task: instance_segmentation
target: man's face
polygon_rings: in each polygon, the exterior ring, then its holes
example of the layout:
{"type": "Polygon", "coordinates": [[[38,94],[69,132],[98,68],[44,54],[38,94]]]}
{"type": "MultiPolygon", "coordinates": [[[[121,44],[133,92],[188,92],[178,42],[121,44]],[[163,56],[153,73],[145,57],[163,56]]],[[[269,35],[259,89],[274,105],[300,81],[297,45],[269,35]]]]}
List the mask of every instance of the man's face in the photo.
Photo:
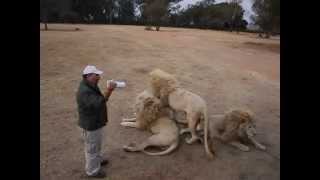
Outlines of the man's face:
{"type": "Polygon", "coordinates": [[[87,79],[90,83],[97,85],[100,79],[100,75],[98,74],[91,73],[93,74],[88,74],[87,79]]]}

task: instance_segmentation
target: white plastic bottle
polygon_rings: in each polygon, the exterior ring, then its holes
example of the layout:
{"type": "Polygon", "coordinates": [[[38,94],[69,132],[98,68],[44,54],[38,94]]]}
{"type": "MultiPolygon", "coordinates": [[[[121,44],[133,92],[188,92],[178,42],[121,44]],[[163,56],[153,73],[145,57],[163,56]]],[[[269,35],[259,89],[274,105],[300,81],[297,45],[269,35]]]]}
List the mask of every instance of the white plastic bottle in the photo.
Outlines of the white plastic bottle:
{"type": "Polygon", "coordinates": [[[116,83],[116,87],[118,88],[122,88],[126,87],[126,83],[121,81],[115,81],[116,83]]]}

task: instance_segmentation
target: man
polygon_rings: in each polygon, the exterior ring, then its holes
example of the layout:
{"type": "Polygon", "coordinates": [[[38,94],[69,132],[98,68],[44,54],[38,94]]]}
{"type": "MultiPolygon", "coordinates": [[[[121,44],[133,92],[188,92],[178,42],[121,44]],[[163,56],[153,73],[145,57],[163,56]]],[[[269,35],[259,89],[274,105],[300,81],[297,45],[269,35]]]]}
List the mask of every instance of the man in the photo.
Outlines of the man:
{"type": "Polygon", "coordinates": [[[104,127],[108,121],[107,108],[106,102],[107,102],[113,90],[116,86],[116,84],[111,82],[103,95],[98,87],[98,83],[100,79],[100,75],[104,72],[98,70],[95,66],[87,65],[83,71],[83,79],[80,84],[77,94],[77,101],[79,117],[78,125],[83,129],[83,135],[85,147],[85,157],[86,163],[85,167],[86,173],[89,177],[101,178],[106,177],[106,173],[101,169],[101,166],[108,164],[108,160],[103,160],[101,156],[102,134],[102,127],[104,127]]]}

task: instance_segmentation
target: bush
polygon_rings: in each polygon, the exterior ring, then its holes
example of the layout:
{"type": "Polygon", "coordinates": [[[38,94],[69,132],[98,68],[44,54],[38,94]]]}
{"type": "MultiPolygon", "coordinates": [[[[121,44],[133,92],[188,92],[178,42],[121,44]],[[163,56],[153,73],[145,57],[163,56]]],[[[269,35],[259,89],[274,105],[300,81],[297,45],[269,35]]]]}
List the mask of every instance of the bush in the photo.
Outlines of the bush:
{"type": "Polygon", "coordinates": [[[147,26],[146,25],[145,30],[151,31],[149,30],[152,30],[152,26],[147,26]]]}
{"type": "Polygon", "coordinates": [[[77,15],[79,14],[73,11],[67,11],[69,12],[65,12],[62,16],[62,18],[64,23],[79,23],[81,20],[79,15],[77,15]]]}

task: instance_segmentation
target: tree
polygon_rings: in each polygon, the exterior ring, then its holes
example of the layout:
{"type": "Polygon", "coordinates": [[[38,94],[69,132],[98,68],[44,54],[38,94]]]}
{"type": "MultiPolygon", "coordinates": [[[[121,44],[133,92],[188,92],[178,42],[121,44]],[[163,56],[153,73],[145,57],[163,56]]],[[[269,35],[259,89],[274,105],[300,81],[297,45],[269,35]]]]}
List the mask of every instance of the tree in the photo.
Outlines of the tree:
{"type": "Polygon", "coordinates": [[[48,30],[48,25],[46,25],[50,22],[54,22],[59,21],[59,10],[60,2],[58,2],[54,0],[40,0],[40,14],[41,20],[44,24],[45,26],[45,30],[48,30]]]}
{"type": "Polygon", "coordinates": [[[117,18],[119,23],[124,24],[129,24],[133,22],[134,18],[134,1],[130,0],[118,0],[118,10],[117,15],[118,13],[118,18],[117,18]]]}
{"type": "Polygon", "coordinates": [[[50,0],[40,0],[40,14],[41,20],[45,25],[45,30],[48,30],[48,25],[46,25],[50,22],[58,22],[60,17],[59,18],[59,13],[61,10],[60,6],[62,5],[61,2],[62,1],[50,0]]]}
{"type": "Polygon", "coordinates": [[[233,8],[231,27],[231,31],[235,29],[236,29],[237,33],[239,33],[239,29],[241,25],[242,19],[242,17],[244,12],[245,11],[241,10],[241,6],[242,0],[230,0],[230,4],[233,8]]]}
{"type": "Polygon", "coordinates": [[[224,29],[233,30],[230,28],[234,28],[238,31],[243,28],[244,23],[243,18],[244,11],[240,4],[240,0],[234,3],[228,2],[218,3],[216,4],[212,1],[204,0],[192,5],[187,9],[180,13],[177,24],[181,26],[188,26],[200,28],[219,29],[224,29]]]}
{"type": "Polygon", "coordinates": [[[156,26],[156,30],[159,31],[160,29],[160,25],[162,20],[164,20],[167,11],[168,5],[168,1],[164,0],[150,0],[148,1],[147,1],[145,6],[144,13],[146,14],[147,18],[150,23],[155,25],[156,26]]]}
{"type": "Polygon", "coordinates": [[[207,7],[213,5],[215,2],[215,0],[204,0],[197,2],[203,6],[203,7],[207,7]]]}
{"type": "Polygon", "coordinates": [[[169,7],[169,25],[178,26],[177,21],[179,14],[179,10],[181,7],[181,5],[177,4],[175,5],[171,5],[173,6],[169,7]]]}
{"type": "Polygon", "coordinates": [[[181,0],[141,0],[137,1],[137,3],[142,5],[142,17],[145,18],[147,24],[156,26],[156,30],[159,31],[160,29],[161,24],[166,20],[168,19],[169,10],[168,9],[170,3],[176,3],[180,1],[181,0]]]}
{"type": "Polygon", "coordinates": [[[80,16],[83,22],[91,22],[102,23],[106,20],[104,20],[103,8],[106,2],[105,0],[73,0],[73,8],[80,16]]]}
{"type": "Polygon", "coordinates": [[[45,26],[45,29],[47,32],[48,28],[47,24],[48,20],[48,9],[49,9],[47,0],[40,0],[40,7],[41,21],[43,22],[45,26]]]}
{"type": "Polygon", "coordinates": [[[109,24],[112,24],[112,20],[114,19],[114,15],[116,10],[117,4],[116,0],[105,0],[104,6],[103,8],[103,12],[105,15],[106,21],[109,21],[109,24]]]}
{"type": "Polygon", "coordinates": [[[268,38],[270,33],[273,31],[279,32],[280,30],[280,0],[253,0],[253,3],[252,8],[256,15],[254,15],[251,17],[255,24],[259,26],[264,32],[266,34],[266,38],[268,38]]]}
{"type": "MultiPolygon", "coordinates": [[[[191,27],[211,29],[228,29],[239,31],[239,29],[245,28],[246,23],[243,19],[243,13],[244,11],[240,5],[241,0],[228,0],[228,2],[220,3],[215,4],[215,0],[202,0],[192,5],[189,5],[187,9],[181,9],[181,6],[177,3],[182,0],[40,0],[40,11],[41,17],[40,21],[45,23],[45,29],[47,29],[47,22],[58,22],[71,23],[75,22],[100,23],[133,24],[137,23],[149,26],[155,26],[158,31],[160,30],[160,26],[168,25],[170,26],[191,27]],[[141,9],[138,13],[134,10],[141,9]],[[135,12],[138,16],[135,17],[135,12]]],[[[268,0],[274,2],[276,0],[268,0]]],[[[277,19],[280,23],[280,18],[277,19]]]]}

